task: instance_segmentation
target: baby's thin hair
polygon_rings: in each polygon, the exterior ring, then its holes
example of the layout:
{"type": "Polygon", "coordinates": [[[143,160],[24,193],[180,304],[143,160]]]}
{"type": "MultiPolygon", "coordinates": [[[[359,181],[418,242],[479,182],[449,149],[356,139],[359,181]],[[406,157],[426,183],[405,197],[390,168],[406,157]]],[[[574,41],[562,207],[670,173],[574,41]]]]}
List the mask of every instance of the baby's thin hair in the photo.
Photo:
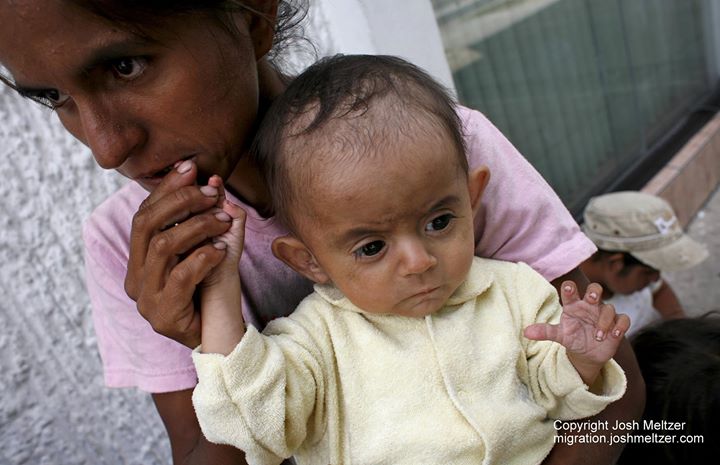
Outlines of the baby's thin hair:
{"type": "Polygon", "coordinates": [[[252,153],[263,174],[272,195],[272,208],[278,219],[295,232],[296,226],[291,213],[297,205],[295,201],[315,175],[311,170],[301,170],[319,150],[324,156],[331,155],[332,162],[374,156],[376,148],[393,142],[401,135],[412,135],[415,128],[449,139],[458,155],[458,165],[464,172],[468,171],[462,127],[454,101],[446,89],[418,67],[397,57],[370,55],[337,55],[320,60],[292,81],[284,93],[275,100],[264,117],[255,139],[252,153]],[[333,125],[332,143],[319,132],[329,125],[333,125]],[[379,121],[373,107],[383,105],[379,121]]]}

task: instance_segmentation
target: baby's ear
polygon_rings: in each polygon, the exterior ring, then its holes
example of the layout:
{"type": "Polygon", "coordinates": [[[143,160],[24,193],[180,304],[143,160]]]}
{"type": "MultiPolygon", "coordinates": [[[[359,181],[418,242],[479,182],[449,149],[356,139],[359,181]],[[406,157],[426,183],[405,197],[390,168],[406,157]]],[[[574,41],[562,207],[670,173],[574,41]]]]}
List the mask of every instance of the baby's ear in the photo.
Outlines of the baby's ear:
{"type": "Polygon", "coordinates": [[[480,206],[483,193],[490,179],[490,172],[487,166],[482,165],[476,168],[468,174],[468,186],[473,214],[477,214],[480,206]]]}
{"type": "Polygon", "coordinates": [[[330,278],[319,264],[311,252],[304,243],[294,236],[284,236],[273,240],[272,249],[274,255],[293,269],[300,274],[317,283],[322,284],[329,282],[330,278]]]}

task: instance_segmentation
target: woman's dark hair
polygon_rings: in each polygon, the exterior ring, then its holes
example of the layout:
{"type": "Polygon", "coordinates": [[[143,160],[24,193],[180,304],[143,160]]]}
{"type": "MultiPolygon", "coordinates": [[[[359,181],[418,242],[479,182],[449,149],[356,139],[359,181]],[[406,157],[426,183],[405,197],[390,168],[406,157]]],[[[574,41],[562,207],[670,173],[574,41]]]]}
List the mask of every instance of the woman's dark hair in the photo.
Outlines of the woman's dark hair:
{"type": "MultiPolygon", "coordinates": [[[[700,317],[670,320],[648,327],[636,335],[631,342],[646,385],[646,405],[642,421],[661,421],[686,423],[680,430],[661,429],[657,433],[671,437],[674,443],[662,444],[657,443],[645,444],[633,443],[626,448],[619,463],[624,464],[649,463],[656,465],[664,464],[693,465],[716,463],[720,448],[720,444],[714,436],[720,429],[720,312],[714,311],[700,317]],[[704,442],[683,443],[680,436],[701,435],[704,442]]],[[[635,432],[636,436],[652,434],[641,420],[641,430],[635,432]]]]}
{"type": "Polygon", "coordinates": [[[287,150],[288,145],[297,137],[307,136],[309,140],[331,121],[342,120],[352,125],[352,129],[328,138],[336,142],[342,140],[347,150],[333,151],[333,160],[357,159],[374,154],[373,148],[392,143],[400,133],[420,129],[446,135],[456,149],[458,166],[467,174],[468,169],[461,121],[457,114],[454,101],[446,89],[420,68],[398,57],[377,55],[335,55],[318,61],[294,79],[283,93],[275,100],[266,114],[256,135],[251,152],[262,172],[273,195],[273,211],[292,231],[296,228],[289,213],[295,206],[294,200],[299,197],[306,184],[312,182],[312,171],[303,177],[297,168],[307,165],[314,152],[310,150],[287,150]],[[361,118],[377,102],[391,102],[392,109],[380,125],[374,120],[361,118]]]}
{"type": "MultiPolygon", "coordinates": [[[[164,19],[185,14],[204,13],[212,17],[230,34],[238,34],[233,15],[239,12],[249,12],[264,18],[264,13],[249,6],[241,0],[215,0],[201,1],[179,0],[66,0],[71,3],[97,16],[119,24],[140,35],[147,35],[150,30],[164,19]]],[[[315,50],[306,38],[301,24],[308,11],[308,0],[279,0],[274,26],[273,44],[267,56],[269,60],[278,70],[281,77],[289,81],[291,79],[282,73],[282,58],[286,50],[302,41],[312,49],[311,57],[315,50]]],[[[12,78],[6,75],[6,71],[0,64],[0,82],[13,89],[18,90],[12,78]]],[[[37,101],[46,106],[51,106],[39,101],[37,101]]]]}
{"type": "MultiPolygon", "coordinates": [[[[72,3],[98,16],[136,29],[141,32],[146,28],[150,28],[160,20],[177,15],[202,12],[212,15],[231,33],[237,32],[232,14],[243,11],[247,11],[263,16],[263,13],[254,9],[241,0],[214,0],[202,1],[180,0],[68,0],[72,3]]],[[[296,40],[304,40],[304,33],[299,25],[308,12],[308,0],[279,0],[275,25],[275,31],[272,48],[268,56],[271,61],[275,61],[280,54],[296,40]]]]}

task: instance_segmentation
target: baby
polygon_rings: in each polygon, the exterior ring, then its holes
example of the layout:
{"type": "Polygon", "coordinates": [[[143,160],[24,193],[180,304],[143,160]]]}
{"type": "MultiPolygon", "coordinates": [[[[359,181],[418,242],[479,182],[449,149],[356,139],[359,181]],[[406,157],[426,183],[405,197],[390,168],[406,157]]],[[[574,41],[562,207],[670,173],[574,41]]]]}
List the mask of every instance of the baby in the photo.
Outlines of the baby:
{"type": "Polygon", "coordinates": [[[592,283],[582,300],[573,282],[562,284],[563,310],[553,287],[529,266],[474,257],[473,218],[490,175],[485,167],[468,172],[461,130],[452,102],[440,86],[417,68],[395,57],[339,56],[321,61],[294,80],[265,117],[256,142],[256,156],[274,194],[275,221],[284,221],[293,233],[272,244],[274,255],[316,283],[315,292],[304,300],[290,317],[273,320],[262,333],[242,323],[237,263],[242,249],[243,212],[227,201],[222,208],[234,218],[232,228],[216,242],[228,252],[202,292],[202,344],[193,353],[199,381],[192,397],[203,432],[210,441],[234,445],[246,452],[248,463],[278,463],[292,455],[299,464],[540,463],[553,446],[553,419],[574,419],[593,415],[623,395],[626,378],[612,358],[630,321],[601,302],[601,287],[592,283]]]}

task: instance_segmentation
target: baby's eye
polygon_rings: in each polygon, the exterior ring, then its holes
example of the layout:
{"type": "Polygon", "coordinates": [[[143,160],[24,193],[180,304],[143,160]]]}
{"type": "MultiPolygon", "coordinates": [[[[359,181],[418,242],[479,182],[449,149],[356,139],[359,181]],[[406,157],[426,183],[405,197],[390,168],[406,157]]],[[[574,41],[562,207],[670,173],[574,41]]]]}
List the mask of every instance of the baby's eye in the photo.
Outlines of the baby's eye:
{"type": "Polygon", "coordinates": [[[381,252],[385,245],[384,241],[377,240],[372,242],[367,243],[355,250],[354,255],[361,257],[368,257],[376,255],[381,252]]]}
{"type": "Polygon", "coordinates": [[[455,217],[454,215],[448,213],[435,218],[433,220],[426,224],[425,229],[427,231],[439,231],[447,228],[450,223],[455,217]]]}
{"type": "Polygon", "coordinates": [[[115,60],[110,63],[110,68],[117,78],[124,80],[133,80],[140,76],[144,71],[147,65],[146,61],[140,58],[122,58],[115,60]]]}

